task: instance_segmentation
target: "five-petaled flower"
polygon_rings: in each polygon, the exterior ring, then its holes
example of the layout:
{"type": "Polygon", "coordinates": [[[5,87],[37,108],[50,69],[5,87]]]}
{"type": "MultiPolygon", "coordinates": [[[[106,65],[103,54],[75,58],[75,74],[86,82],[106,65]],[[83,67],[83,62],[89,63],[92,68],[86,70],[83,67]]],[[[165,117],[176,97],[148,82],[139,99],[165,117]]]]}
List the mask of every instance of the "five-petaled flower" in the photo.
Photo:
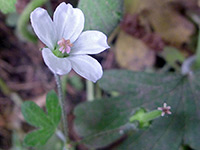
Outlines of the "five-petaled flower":
{"type": "Polygon", "coordinates": [[[53,73],[57,74],[62,75],[69,73],[72,69],[80,75],[89,80],[95,82],[102,77],[103,72],[101,66],[98,61],[86,54],[97,54],[109,48],[107,41],[107,37],[101,32],[93,30],[86,31],[82,32],[84,27],[84,16],[81,10],[77,8],[74,8],[69,4],[62,2],[56,9],[53,15],[53,21],[50,17],[45,9],[40,8],[36,8],[31,14],[31,23],[35,33],[38,37],[48,48],[43,48],[42,53],[43,58],[45,63],[53,73]]]}
{"type": "Polygon", "coordinates": [[[158,107],[157,109],[162,111],[161,117],[162,116],[164,116],[166,114],[172,114],[170,110],[172,108],[169,106],[167,106],[166,102],[165,104],[164,102],[163,107],[158,107]]]}

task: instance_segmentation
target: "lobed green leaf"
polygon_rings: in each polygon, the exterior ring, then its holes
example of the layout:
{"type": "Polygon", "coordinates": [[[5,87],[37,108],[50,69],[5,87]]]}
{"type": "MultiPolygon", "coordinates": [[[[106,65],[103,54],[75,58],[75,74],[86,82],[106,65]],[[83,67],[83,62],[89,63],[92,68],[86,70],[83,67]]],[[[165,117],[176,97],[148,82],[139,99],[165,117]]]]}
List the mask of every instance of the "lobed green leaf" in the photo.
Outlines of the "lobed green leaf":
{"type": "Polygon", "coordinates": [[[30,124],[36,127],[50,127],[52,126],[52,122],[51,121],[40,107],[32,101],[27,101],[22,104],[21,109],[23,115],[26,121],[30,124]]]}
{"type": "Polygon", "coordinates": [[[55,126],[56,128],[59,122],[60,122],[61,116],[61,107],[60,107],[58,98],[56,92],[52,90],[53,91],[51,91],[47,94],[46,101],[46,108],[48,113],[48,117],[50,118],[52,122],[55,126]]]}
{"type": "Polygon", "coordinates": [[[171,106],[172,115],[171,115],[154,120],[149,128],[144,130],[136,130],[128,126],[129,132],[128,136],[120,145],[113,149],[122,150],[131,150],[135,149],[142,150],[170,150],[177,150],[181,144],[188,145],[194,149],[200,149],[200,145],[198,140],[200,137],[200,103],[199,99],[200,95],[200,72],[196,72],[191,76],[184,76],[177,74],[155,74],[140,72],[135,72],[123,70],[113,70],[105,72],[100,84],[103,89],[107,91],[117,91],[121,93],[121,96],[96,101],[83,103],[76,108],[74,113],[76,117],[75,124],[77,132],[81,136],[86,138],[91,136],[96,137],[84,143],[89,147],[96,148],[103,147],[112,143],[124,135],[123,134],[116,136],[117,133],[126,133],[127,127],[126,125],[129,123],[129,119],[134,113],[134,112],[140,108],[145,108],[148,110],[153,110],[163,105],[164,102],[171,106]],[[106,144],[103,139],[109,139],[106,144]],[[104,133],[110,133],[108,134],[102,134],[104,133]]]}
{"type": "Polygon", "coordinates": [[[27,134],[24,140],[25,145],[30,146],[35,146],[44,145],[47,141],[54,133],[60,121],[61,117],[61,110],[56,93],[54,91],[50,91],[47,95],[46,100],[46,107],[48,114],[47,114],[37,105],[33,102],[31,101],[27,101],[23,103],[21,107],[22,113],[26,121],[30,124],[38,128],[38,129],[32,132],[27,134]]]}
{"type": "Polygon", "coordinates": [[[30,146],[38,146],[46,144],[46,143],[50,137],[54,134],[55,130],[54,128],[43,128],[45,129],[41,129],[33,131],[32,132],[27,134],[24,139],[24,141],[25,145],[30,146]]]}

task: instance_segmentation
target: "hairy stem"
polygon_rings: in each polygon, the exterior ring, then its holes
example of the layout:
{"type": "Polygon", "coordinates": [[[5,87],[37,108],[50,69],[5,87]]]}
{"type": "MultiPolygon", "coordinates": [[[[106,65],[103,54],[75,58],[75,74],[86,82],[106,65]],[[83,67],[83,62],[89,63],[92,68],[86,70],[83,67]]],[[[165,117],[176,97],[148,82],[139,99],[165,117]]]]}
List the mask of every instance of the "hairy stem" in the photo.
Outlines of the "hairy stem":
{"type": "Polygon", "coordinates": [[[26,7],[23,12],[20,16],[19,21],[18,19],[17,29],[19,33],[23,36],[23,39],[24,37],[26,41],[27,40],[31,42],[36,42],[37,40],[36,36],[29,31],[27,27],[28,23],[29,23],[30,13],[36,8],[43,5],[44,4],[49,0],[32,0],[26,7]]]}
{"type": "Polygon", "coordinates": [[[57,86],[59,101],[61,107],[62,113],[62,122],[65,138],[66,136],[66,141],[68,144],[68,131],[67,118],[67,114],[65,110],[65,102],[63,96],[61,83],[60,76],[56,74],[54,74],[57,86]]]}
{"type": "MultiPolygon", "coordinates": [[[[196,66],[197,68],[200,68],[200,29],[199,29],[199,31],[198,31],[199,33],[198,33],[197,52],[196,52],[196,66]]],[[[199,27],[200,28],[200,27],[199,27]]]]}

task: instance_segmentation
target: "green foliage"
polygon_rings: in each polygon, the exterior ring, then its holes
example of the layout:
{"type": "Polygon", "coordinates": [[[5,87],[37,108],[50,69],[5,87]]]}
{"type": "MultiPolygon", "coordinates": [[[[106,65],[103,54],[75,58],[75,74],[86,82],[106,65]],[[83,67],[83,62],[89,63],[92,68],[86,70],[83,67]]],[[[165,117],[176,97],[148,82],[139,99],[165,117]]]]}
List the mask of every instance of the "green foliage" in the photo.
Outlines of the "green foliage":
{"type": "Polygon", "coordinates": [[[100,84],[101,88],[108,92],[115,91],[121,93],[120,96],[84,103],[80,105],[76,108],[74,113],[76,117],[75,123],[77,132],[81,137],[85,137],[84,143],[89,147],[103,147],[114,142],[128,132],[127,137],[119,146],[113,149],[122,150],[134,150],[132,149],[141,150],[178,150],[181,144],[188,145],[194,149],[200,149],[199,138],[200,140],[200,103],[199,99],[200,95],[200,73],[199,71],[190,76],[185,76],[178,74],[161,74],[126,71],[124,70],[114,70],[105,72],[100,84]],[[165,101],[171,108],[172,115],[161,117],[153,121],[149,129],[137,130],[129,122],[130,117],[140,108],[144,108],[148,110],[152,110],[163,105],[165,101]]]}
{"type": "Polygon", "coordinates": [[[112,34],[111,33],[115,28],[118,24],[122,16],[123,10],[123,0],[81,0],[78,6],[84,13],[85,17],[85,30],[98,30],[103,32],[108,35],[112,34]]]}
{"type": "Polygon", "coordinates": [[[17,13],[11,13],[7,15],[6,20],[6,25],[8,25],[10,27],[15,27],[17,25],[17,21],[18,21],[20,15],[17,13]]]}
{"type": "Polygon", "coordinates": [[[84,86],[81,80],[80,76],[76,75],[75,75],[71,77],[70,76],[69,82],[76,90],[80,91],[84,89],[84,86]]]}
{"type": "Polygon", "coordinates": [[[183,62],[185,59],[185,57],[183,53],[182,53],[177,49],[173,47],[165,47],[162,53],[161,54],[165,59],[168,64],[169,65],[173,67],[177,70],[181,67],[177,64],[179,63],[183,63],[183,62]]]}
{"type": "MultiPolygon", "coordinates": [[[[31,149],[33,150],[61,150],[63,148],[63,144],[61,140],[54,134],[48,141],[45,145],[41,146],[38,146],[31,149]]],[[[12,144],[13,142],[11,150],[29,150],[29,148],[28,147],[24,147],[20,139],[21,136],[19,135],[15,132],[13,133],[12,144]]]]}
{"type": "Polygon", "coordinates": [[[23,12],[20,16],[17,24],[17,30],[22,36],[25,40],[35,43],[37,42],[37,37],[33,33],[29,31],[28,26],[29,21],[30,17],[30,14],[35,8],[40,7],[45,4],[48,0],[32,0],[26,7],[23,12]]]}
{"type": "Polygon", "coordinates": [[[23,103],[21,107],[22,113],[26,121],[30,124],[40,129],[38,129],[32,132],[27,134],[24,140],[25,145],[30,146],[35,146],[44,145],[47,141],[54,133],[60,121],[61,115],[61,109],[59,103],[58,98],[55,92],[53,91],[52,91],[48,93],[46,99],[46,109],[48,114],[47,114],[37,105],[33,102],[31,101],[27,101],[23,103]]]}
{"type": "Polygon", "coordinates": [[[5,14],[15,12],[16,10],[15,6],[16,0],[0,0],[0,8],[1,12],[3,12],[5,14]]]}

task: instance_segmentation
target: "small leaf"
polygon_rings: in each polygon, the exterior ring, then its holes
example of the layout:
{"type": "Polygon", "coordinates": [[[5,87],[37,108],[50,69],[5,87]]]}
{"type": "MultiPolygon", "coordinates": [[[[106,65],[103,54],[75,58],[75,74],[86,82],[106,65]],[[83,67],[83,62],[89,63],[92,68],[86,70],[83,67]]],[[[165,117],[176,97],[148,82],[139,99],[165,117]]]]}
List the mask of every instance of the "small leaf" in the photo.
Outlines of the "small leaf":
{"type": "Polygon", "coordinates": [[[37,105],[33,102],[31,101],[27,101],[23,103],[21,107],[22,113],[26,121],[30,124],[36,127],[49,127],[53,124],[51,122],[47,117],[43,110],[37,105]]]}
{"type": "Polygon", "coordinates": [[[47,141],[54,133],[60,121],[61,117],[61,110],[56,93],[53,91],[52,91],[48,93],[46,99],[46,107],[48,114],[44,113],[44,111],[37,105],[33,102],[31,101],[27,101],[23,103],[21,107],[22,111],[22,113],[26,121],[32,125],[39,128],[39,129],[27,134],[24,140],[25,145],[30,146],[35,146],[44,145],[47,141]]]}
{"type": "Polygon", "coordinates": [[[108,35],[110,35],[114,29],[115,29],[119,22],[121,17],[122,17],[123,7],[123,1],[121,0],[81,0],[79,3],[78,7],[84,12],[85,18],[85,30],[98,30],[103,32],[108,35]]]}
{"type": "Polygon", "coordinates": [[[49,139],[45,145],[41,146],[37,146],[34,150],[62,150],[64,146],[63,140],[62,142],[56,134],[52,134],[54,135],[49,139]]]}
{"type": "MultiPolygon", "coordinates": [[[[135,149],[142,150],[177,150],[181,144],[187,145],[194,149],[200,149],[200,144],[198,139],[200,138],[200,109],[199,111],[200,104],[199,100],[200,94],[200,71],[194,72],[192,76],[184,76],[180,74],[160,74],[128,71],[124,70],[114,70],[105,72],[103,77],[100,82],[100,85],[104,90],[109,91],[113,90],[122,94],[120,96],[102,100],[84,103],[78,106],[75,110],[76,119],[75,122],[77,133],[86,138],[89,136],[102,135],[96,137],[103,139],[111,139],[106,144],[110,144],[117,140],[115,134],[119,132],[118,128],[124,131],[122,127],[128,123],[131,116],[140,108],[144,108],[148,110],[153,110],[163,105],[164,102],[171,106],[172,115],[171,115],[154,120],[149,128],[144,130],[134,130],[130,131],[125,140],[119,146],[114,148],[116,150],[131,150],[135,149]],[[104,135],[100,133],[108,132],[111,134],[104,135]]],[[[93,138],[87,143],[89,147],[97,147],[94,143],[98,143],[98,148],[103,142],[103,146],[106,146],[104,141],[93,138]]]]}
{"type": "Polygon", "coordinates": [[[40,129],[32,132],[26,135],[26,136],[24,140],[25,145],[30,146],[38,146],[46,144],[47,140],[54,134],[55,129],[53,128],[47,128],[43,129],[40,129]]]}
{"type": "Polygon", "coordinates": [[[16,0],[0,0],[0,10],[5,14],[15,12],[16,10],[15,6],[16,0]]]}
{"type": "Polygon", "coordinates": [[[59,104],[58,98],[55,91],[51,90],[53,91],[51,91],[47,94],[46,101],[46,107],[48,114],[48,115],[52,121],[52,122],[57,128],[58,123],[60,122],[61,116],[61,108],[59,104]]]}

